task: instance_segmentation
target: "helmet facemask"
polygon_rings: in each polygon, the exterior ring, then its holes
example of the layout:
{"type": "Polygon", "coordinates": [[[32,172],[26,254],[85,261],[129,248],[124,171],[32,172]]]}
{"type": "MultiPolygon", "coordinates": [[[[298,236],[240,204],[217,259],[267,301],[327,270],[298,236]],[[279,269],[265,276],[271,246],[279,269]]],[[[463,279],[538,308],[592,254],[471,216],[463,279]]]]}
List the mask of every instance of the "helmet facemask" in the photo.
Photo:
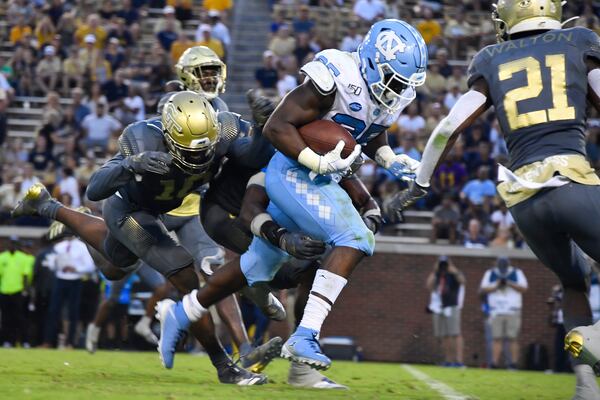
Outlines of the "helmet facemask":
{"type": "Polygon", "coordinates": [[[422,85],[425,81],[425,72],[414,75],[408,79],[397,73],[386,63],[384,64],[377,64],[377,68],[382,79],[368,86],[372,95],[388,113],[395,113],[416,98],[416,94],[415,87],[422,85]]]}
{"type": "Polygon", "coordinates": [[[167,135],[164,136],[167,138],[166,143],[169,152],[173,157],[174,162],[177,167],[189,175],[202,173],[210,168],[215,155],[216,146],[218,142],[211,143],[209,139],[205,139],[206,144],[198,148],[191,149],[181,146],[176,143],[167,135]]]}
{"type": "Polygon", "coordinates": [[[191,67],[185,67],[184,70],[194,78],[192,79],[188,79],[189,83],[187,81],[186,84],[187,88],[201,94],[210,100],[215,98],[224,91],[224,85],[225,87],[223,68],[219,65],[199,65],[191,67]]]}

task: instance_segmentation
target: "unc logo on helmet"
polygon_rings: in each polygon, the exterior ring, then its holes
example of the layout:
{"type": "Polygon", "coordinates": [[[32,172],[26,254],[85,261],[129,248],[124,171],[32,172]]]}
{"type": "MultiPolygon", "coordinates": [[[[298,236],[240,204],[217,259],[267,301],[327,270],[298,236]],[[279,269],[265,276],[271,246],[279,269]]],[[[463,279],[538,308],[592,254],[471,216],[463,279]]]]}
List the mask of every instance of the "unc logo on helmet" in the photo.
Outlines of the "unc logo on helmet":
{"type": "Polygon", "coordinates": [[[404,107],[416,97],[416,87],[424,84],[425,80],[428,57],[426,44],[419,32],[406,22],[393,19],[387,19],[374,24],[357,50],[360,61],[360,70],[372,96],[380,105],[382,109],[391,114],[395,113],[404,107]]]}
{"type": "Polygon", "coordinates": [[[383,56],[384,56],[387,61],[395,60],[397,53],[404,53],[407,46],[398,36],[395,32],[387,30],[380,33],[377,37],[376,43],[376,47],[383,56]]]}

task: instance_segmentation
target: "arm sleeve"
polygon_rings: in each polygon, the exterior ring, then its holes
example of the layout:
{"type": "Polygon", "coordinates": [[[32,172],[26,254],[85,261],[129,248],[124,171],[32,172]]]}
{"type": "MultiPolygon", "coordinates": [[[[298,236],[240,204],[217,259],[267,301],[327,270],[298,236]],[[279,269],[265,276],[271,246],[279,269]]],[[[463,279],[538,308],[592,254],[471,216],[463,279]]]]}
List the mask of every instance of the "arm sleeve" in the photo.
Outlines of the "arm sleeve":
{"type": "MultiPolygon", "coordinates": [[[[251,136],[242,137],[237,139],[232,142],[228,150],[228,156],[233,159],[237,163],[242,166],[254,169],[262,168],[274,153],[274,149],[269,140],[262,135],[262,129],[254,126],[254,134],[251,136]]],[[[243,129],[243,125],[249,122],[241,120],[240,123],[240,128],[243,129]]]]}
{"type": "Polygon", "coordinates": [[[129,182],[135,175],[130,171],[124,167],[122,163],[125,158],[122,154],[119,153],[106,163],[99,169],[93,173],[90,179],[87,190],[87,197],[92,201],[99,201],[107,198],[112,195],[121,187],[129,182]]]}

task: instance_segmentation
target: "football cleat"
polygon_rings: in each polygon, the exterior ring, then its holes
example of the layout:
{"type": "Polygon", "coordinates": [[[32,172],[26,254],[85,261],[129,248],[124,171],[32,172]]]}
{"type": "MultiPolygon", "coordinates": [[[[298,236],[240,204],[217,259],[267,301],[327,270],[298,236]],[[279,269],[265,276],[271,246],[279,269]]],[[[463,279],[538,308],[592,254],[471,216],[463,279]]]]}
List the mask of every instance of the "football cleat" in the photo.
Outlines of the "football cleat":
{"type": "Polygon", "coordinates": [[[277,321],[282,321],[286,319],[287,315],[285,308],[281,302],[271,293],[269,288],[265,285],[257,285],[252,287],[246,287],[242,290],[242,294],[255,304],[268,318],[277,321]]]}
{"type": "Polygon", "coordinates": [[[100,327],[97,326],[92,323],[89,323],[86,331],[86,335],[85,346],[87,351],[91,354],[95,353],[97,349],[100,331],[100,327]]]}
{"type": "Polygon", "coordinates": [[[241,386],[261,385],[267,383],[267,376],[260,374],[255,374],[237,366],[233,362],[229,362],[222,368],[218,369],[218,378],[221,383],[226,384],[233,384],[241,386]]]}
{"type": "Polygon", "coordinates": [[[161,336],[158,342],[158,350],[162,364],[165,368],[170,369],[173,367],[175,353],[178,342],[184,335],[190,325],[190,321],[183,308],[183,302],[176,303],[172,300],[166,299],[157,303],[155,310],[157,311],[156,318],[160,321],[161,327],[161,336]]]}
{"type": "Polygon", "coordinates": [[[29,216],[40,215],[45,217],[49,217],[49,215],[44,215],[49,207],[58,203],[57,200],[52,197],[46,188],[42,183],[34,183],[27,191],[22,199],[20,200],[11,213],[12,217],[29,216]]]}
{"type": "Polygon", "coordinates": [[[277,321],[282,321],[286,319],[287,315],[285,308],[281,302],[272,293],[268,293],[268,305],[260,309],[269,319],[277,321]]]}
{"type": "Polygon", "coordinates": [[[149,343],[153,345],[158,345],[158,339],[152,330],[150,326],[146,323],[145,324],[142,318],[135,324],[134,329],[135,333],[142,337],[149,343]]]}
{"type": "Polygon", "coordinates": [[[600,321],[594,325],[577,327],[568,332],[565,338],[565,350],[569,352],[573,357],[579,361],[592,367],[596,375],[600,377],[600,321]]]}
{"type": "Polygon", "coordinates": [[[308,365],[317,370],[327,370],[331,365],[331,361],[321,350],[317,338],[318,332],[314,330],[300,326],[299,326],[292,336],[287,340],[282,349],[281,357],[289,360],[308,365]]]}
{"type": "Polygon", "coordinates": [[[321,389],[327,389],[348,390],[347,386],[339,384],[328,378],[319,372],[313,369],[308,365],[292,362],[291,365],[288,376],[288,384],[297,387],[321,389]]]}
{"type": "Polygon", "coordinates": [[[259,373],[263,371],[272,360],[280,355],[283,343],[282,337],[274,337],[262,345],[257,347],[240,359],[242,367],[254,373],[259,373]]]}

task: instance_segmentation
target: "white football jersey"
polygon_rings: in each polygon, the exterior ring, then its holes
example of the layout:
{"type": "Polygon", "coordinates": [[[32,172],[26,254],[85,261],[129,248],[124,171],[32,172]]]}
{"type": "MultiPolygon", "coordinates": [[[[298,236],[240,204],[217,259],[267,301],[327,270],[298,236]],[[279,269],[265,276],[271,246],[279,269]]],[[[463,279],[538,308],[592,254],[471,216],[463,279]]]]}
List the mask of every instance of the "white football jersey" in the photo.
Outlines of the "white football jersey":
{"type": "MultiPolygon", "coordinates": [[[[314,61],[309,63],[300,70],[316,83],[317,87],[328,89],[327,85],[332,82],[329,80],[333,77],[332,92],[334,83],[336,89],[334,103],[331,109],[321,118],[331,120],[345,127],[353,136],[359,144],[364,145],[383,132],[390,126],[397,121],[401,112],[411,101],[407,101],[397,112],[391,114],[381,107],[378,102],[371,98],[367,85],[360,72],[358,54],[331,49],[318,52],[314,61]],[[308,67],[312,63],[321,63],[325,65],[331,77],[315,76],[318,70],[308,67]]],[[[406,90],[415,90],[411,88],[406,90]]]]}

